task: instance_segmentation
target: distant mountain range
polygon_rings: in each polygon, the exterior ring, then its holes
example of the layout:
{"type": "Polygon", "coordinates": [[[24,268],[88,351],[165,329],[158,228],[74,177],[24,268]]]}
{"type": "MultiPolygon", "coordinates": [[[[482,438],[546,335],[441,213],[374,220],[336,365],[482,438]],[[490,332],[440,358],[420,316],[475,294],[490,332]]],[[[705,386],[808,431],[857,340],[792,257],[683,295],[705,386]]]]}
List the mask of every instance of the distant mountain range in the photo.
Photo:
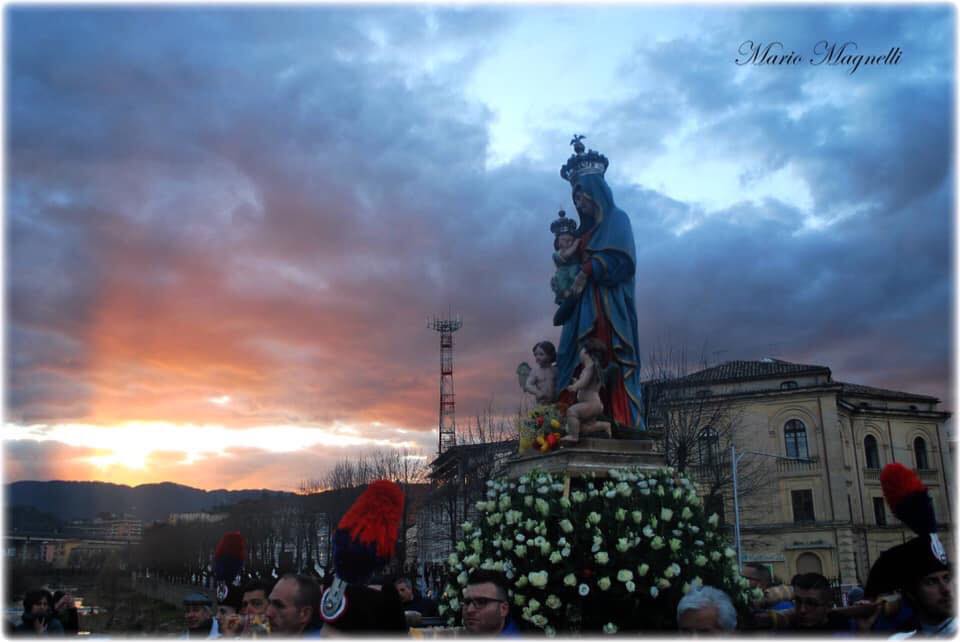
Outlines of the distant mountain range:
{"type": "Polygon", "coordinates": [[[208,511],[218,506],[273,497],[293,496],[294,493],[262,489],[233,491],[217,490],[207,491],[169,482],[139,485],[135,487],[103,482],[45,481],[18,481],[6,485],[5,500],[7,508],[28,507],[54,515],[61,520],[92,519],[100,513],[126,513],[144,521],[166,520],[170,513],[180,513],[208,511]]]}

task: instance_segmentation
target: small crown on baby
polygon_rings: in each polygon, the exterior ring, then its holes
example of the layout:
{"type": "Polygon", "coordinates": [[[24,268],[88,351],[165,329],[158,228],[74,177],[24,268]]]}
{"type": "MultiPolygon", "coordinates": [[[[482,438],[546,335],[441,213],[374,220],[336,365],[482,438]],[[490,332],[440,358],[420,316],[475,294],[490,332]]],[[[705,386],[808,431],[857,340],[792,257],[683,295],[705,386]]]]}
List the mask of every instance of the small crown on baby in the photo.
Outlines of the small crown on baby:
{"type": "Polygon", "coordinates": [[[567,234],[575,234],[577,225],[575,221],[566,217],[565,211],[561,209],[558,214],[559,218],[552,222],[550,226],[550,230],[554,235],[567,234]]]}

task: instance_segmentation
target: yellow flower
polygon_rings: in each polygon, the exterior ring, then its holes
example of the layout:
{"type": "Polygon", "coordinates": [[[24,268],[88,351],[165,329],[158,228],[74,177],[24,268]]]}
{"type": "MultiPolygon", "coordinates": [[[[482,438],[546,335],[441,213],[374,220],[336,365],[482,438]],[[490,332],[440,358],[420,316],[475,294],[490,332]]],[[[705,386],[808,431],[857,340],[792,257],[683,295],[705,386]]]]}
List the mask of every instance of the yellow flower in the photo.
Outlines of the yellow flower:
{"type": "Polygon", "coordinates": [[[550,423],[551,427],[554,429],[559,429],[560,425],[560,422],[556,419],[552,419],[550,423]]]}

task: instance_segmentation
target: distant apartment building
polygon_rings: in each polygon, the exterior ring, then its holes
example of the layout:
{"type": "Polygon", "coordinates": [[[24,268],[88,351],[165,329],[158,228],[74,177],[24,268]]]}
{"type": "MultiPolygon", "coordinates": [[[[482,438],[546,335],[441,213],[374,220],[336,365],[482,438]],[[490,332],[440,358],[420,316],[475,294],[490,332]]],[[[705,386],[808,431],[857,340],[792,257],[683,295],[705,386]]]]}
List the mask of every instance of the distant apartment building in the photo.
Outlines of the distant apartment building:
{"type": "Polygon", "coordinates": [[[99,540],[64,537],[38,537],[17,535],[13,536],[7,535],[4,539],[4,556],[8,562],[33,563],[45,563],[54,568],[83,567],[102,560],[104,554],[119,550],[129,545],[130,541],[118,540],[99,540]]]}
{"type": "Polygon", "coordinates": [[[67,530],[70,534],[80,538],[96,540],[119,540],[136,542],[142,540],[143,528],[143,521],[124,515],[118,516],[110,515],[98,517],[92,520],[76,520],[70,523],[67,530]]]}
{"type": "Polygon", "coordinates": [[[167,520],[169,524],[174,525],[189,523],[216,523],[227,519],[228,514],[224,513],[189,512],[187,513],[171,513],[167,520]]]}

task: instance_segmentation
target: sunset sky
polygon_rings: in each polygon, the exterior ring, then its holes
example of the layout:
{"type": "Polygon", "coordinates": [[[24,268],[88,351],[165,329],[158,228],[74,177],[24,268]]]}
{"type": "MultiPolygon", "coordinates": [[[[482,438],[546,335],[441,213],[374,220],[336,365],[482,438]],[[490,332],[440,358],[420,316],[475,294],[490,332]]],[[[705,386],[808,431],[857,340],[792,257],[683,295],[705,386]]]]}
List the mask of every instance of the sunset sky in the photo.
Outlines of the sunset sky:
{"type": "Polygon", "coordinates": [[[510,414],[521,400],[514,371],[539,339],[554,339],[550,223],[562,206],[572,213],[568,185],[558,176],[574,132],[611,160],[607,178],[618,204],[631,218],[637,243],[637,300],[641,349],[684,344],[717,360],[773,358],[829,366],[838,380],[935,395],[954,410],[951,376],[954,12],[950,6],[590,6],[413,6],[6,8],[6,346],[5,479],[100,480],[131,484],[169,480],[201,488],[294,488],[342,457],[382,446],[436,453],[440,337],[426,328],[427,317],[452,311],[464,320],[455,337],[455,383],[459,424],[487,407],[510,414]],[[858,54],[903,50],[897,65],[810,65],[821,40],[856,43],[858,54]],[[737,65],[738,49],[746,41],[780,42],[803,61],[789,66],[737,65]]]}

